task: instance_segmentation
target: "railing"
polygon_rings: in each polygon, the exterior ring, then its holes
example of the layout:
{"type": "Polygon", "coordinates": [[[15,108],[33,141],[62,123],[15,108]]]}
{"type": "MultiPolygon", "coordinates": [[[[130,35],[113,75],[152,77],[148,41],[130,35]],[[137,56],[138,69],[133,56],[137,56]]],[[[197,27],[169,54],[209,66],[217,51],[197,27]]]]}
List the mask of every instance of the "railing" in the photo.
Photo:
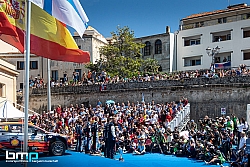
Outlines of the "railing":
{"type": "MultiPolygon", "coordinates": [[[[207,21],[202,24],[198,24],[198,25],[195,23],[187,24],[179,26],[181,27],[180,30],[184,30],[197,28],[211,26],[215,25],[224,24],[222,21],[222,23],[218,23],[218,19],[214,19],[207,21]]],[[[248,16],[247,18],[247,14],[243,14],[241,15],[234,16],[232,17],[228,17],[225,23],[235,22],[238,21],[250,19],[248,16]]]]}
{"type": "MultiPolygon", "coordinates": [[[[28,109],[29,114],[33,114],[40,115],[40,114],[32,110],[28,109]]],[[[25,107],[19,104],[16,104],[19,108],[20,106],[19,111],[20,109],[21,108],[24,110],[25,108],[25,107]]],[[[24,111],[23,111],[23,112],[24,112],[24,111]]]]}
{"type": "Polygon", "coordinates": [[[169,123],[168,127],[169,129],[170,127],[171,131],[175,131],[174,130],[175,127],[179,127],[179,130],[182,130],[183,128],[189,120],[186,119],[189,119],[190,111],[190,103],[188,103],[183,109],[183,110],[178,113],[173,120],[169,123]]]}
{"type": "MultiPolygon", "coordinates": [[[[180,87],[178,86],[186,87],[195,85],[202,86],[210,86],[214,85],[227,86],[232,86],[236,84],[240,84],[243,86],[249,86],[250,84],[250,76],[227,76],[229,77],[217,78],[207,78],[203,77],[195,78],[185,78],[177,80],[163,80],[144,82],[128,82],[124,83],[108,84],[106,86],[106,90],[102,91],[104,92],[109,91],[130,90],[141,90],[148,89],[163,88],[180,87]]],[[[51,93],[54,94],[80,94],[92,92],[100,92],[100,85],[86,85],[82,86],[71,86],[59,87],[51,88],[51,93]]],[[[33,95],[46,95],[47,93],[47,89],[41,89],[35,88],[30,90],[30,94],[33,95]]]]}

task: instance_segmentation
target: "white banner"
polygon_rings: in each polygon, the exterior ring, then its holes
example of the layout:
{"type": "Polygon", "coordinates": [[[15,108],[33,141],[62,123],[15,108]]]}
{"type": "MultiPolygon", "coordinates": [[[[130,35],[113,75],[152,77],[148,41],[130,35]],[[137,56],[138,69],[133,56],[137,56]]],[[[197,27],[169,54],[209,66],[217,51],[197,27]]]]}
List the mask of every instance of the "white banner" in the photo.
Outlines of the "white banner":
{"type": "Polygon", "coordinates": [[[250,104],[247,104],[247,121],[250,126],[250,104]]]}

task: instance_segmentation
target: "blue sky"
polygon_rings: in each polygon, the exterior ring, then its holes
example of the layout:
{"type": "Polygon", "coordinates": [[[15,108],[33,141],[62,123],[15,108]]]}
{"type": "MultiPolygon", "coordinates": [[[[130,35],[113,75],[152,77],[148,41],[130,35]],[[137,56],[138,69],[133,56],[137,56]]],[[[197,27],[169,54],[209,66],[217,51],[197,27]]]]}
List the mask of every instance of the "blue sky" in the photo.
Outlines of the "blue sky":
{"type": "Polygon", "coordinates": [[[165,32],[166,26],[170,26],[170,31],[173,32],[178,30],[179,22],[181,19],[192,14],[217,10],[222,9],[226,9],[229,3],[231,5],[242,3],[246,3],[250,6],[250,0],[80,0],[81,3],[89,19],[89,24],[102,34],[105,37],[109,37],[111,36],[110,32],[115,31],[118,25],[122,27],[127,26],[135,32],[135,37],[139,37],[146,36],[163,33],[165,32]]]}

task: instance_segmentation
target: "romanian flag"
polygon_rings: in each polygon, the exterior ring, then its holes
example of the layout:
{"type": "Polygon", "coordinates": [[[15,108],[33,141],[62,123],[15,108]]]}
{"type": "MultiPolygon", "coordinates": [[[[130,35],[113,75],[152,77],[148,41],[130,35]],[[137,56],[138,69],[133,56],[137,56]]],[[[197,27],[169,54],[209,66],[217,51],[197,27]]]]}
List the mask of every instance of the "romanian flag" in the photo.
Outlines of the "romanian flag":
{"type": "MultiPolygon", "coordinates": [[[[82,63],[86,63],[90,61],[90,56],[89,52],[85,52],[79,49],[73,38],[68,30],[65,25],[50,15],[39,7],[31,3],[31,25],[30,29],[31,33],[30,39],[31,44],[30,49],[31,47],[30,53],[47,58],[54,60],[71,62],[82,63]]],[[[0,39],[13,46],[17,48],[20,52],[24,53],[25,24],[25,0],[0,0],[0,39]]]]}

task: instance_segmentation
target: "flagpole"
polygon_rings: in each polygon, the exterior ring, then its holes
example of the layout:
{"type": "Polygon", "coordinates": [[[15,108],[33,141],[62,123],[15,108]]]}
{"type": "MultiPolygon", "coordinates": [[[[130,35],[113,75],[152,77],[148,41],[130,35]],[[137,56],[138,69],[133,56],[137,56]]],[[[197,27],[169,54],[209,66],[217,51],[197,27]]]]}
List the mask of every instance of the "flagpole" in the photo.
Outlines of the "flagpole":
{"type": "Polygon", "coordinates": [[[47,59],[47,81],[48,79],[47,84],[47,112],[49,112],[50,114],[51,108],[51,87],[50,78],[51,80],[50,75],[51,74],[50,70],[51,72],[50,67],[50,59],[47,59]]]}
{"type": "MultiPolygon", "coordinates": [[[[30,60],[30,31],[31,13],[31,2],[30,0],[26,0],[26,29],[25,46],[26,56],[25,73],[25,84],[26,82],[25,91],[25,106],[24,111],[25,109],[24,129],[24,152],[28,152],[28,111],[29,105],[28,107],[29,101],[29,78],[30,60]]],[[[24,163],[24,166],[27,166],[27,163],[24,163]]]]}

